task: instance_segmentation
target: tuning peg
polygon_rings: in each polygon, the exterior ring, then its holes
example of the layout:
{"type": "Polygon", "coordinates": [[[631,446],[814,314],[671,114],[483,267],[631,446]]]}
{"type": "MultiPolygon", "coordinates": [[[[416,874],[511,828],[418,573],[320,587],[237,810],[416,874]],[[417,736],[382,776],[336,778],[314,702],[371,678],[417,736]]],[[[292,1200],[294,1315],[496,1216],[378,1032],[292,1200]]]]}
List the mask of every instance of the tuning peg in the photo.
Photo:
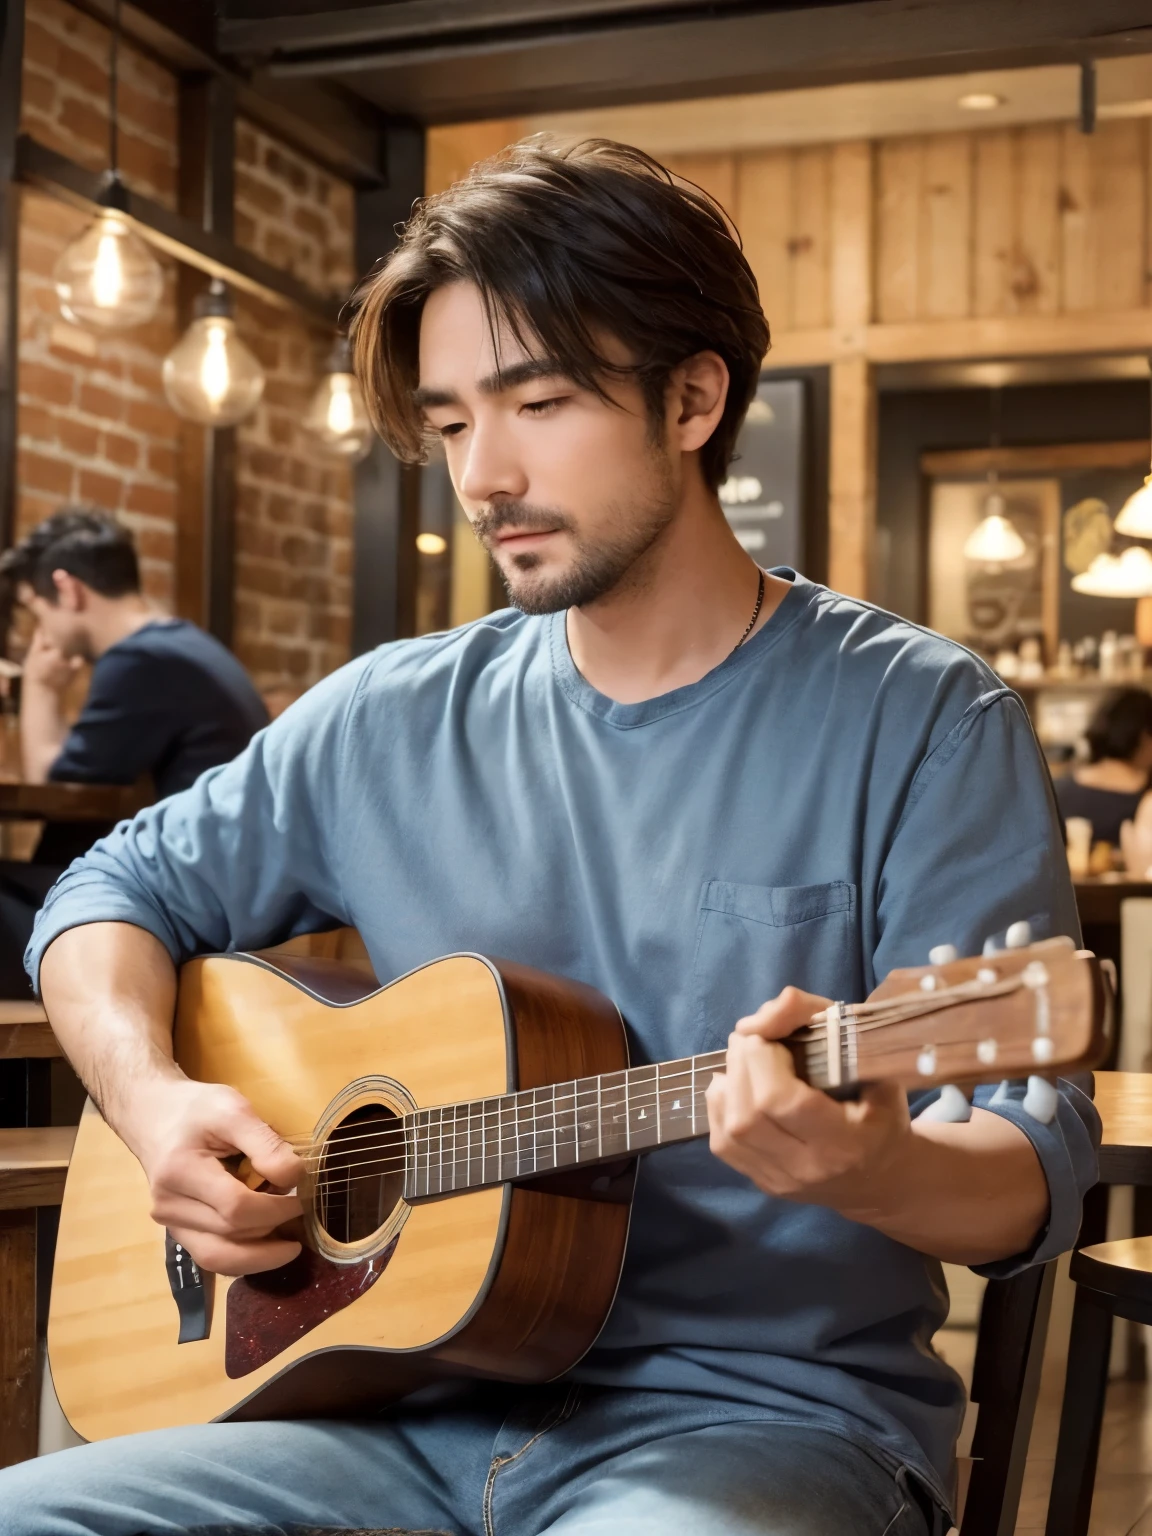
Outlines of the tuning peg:
{"type": "Polygon", "coordinates": [[[953,962],[959,959],[959,950],[952,944],[940,944],[930,949],[928,957],[930,964],[934,966],[942,966],[953,962]]]}
{"type": "Polygon", "coordinates": [[[1026,947],[1032,943],[1032,931],[1030,925],[1027,921],[1018,921],[1009,926],[1005,935],[1005,946],[1009,949],[1014,949],[1026,947]]]}
{"type": "Polygon", "coordinates": [[[993,956],[1000,952],[994,936],[989,936],[985,941],[982,950],[982,956],[987,957],[993,956]]]}
{"type": "Polygon", "coordinates": [[[941,1088],[939,1098],[924,1110],[920,1118],[950,1123],[961,1123],[971,1120],[972,1106],[961,1090],[953,1084],[946,1084],[941,1088]]]}
{"type": "Polygon", "coordinates": [[[1055,1118],[1058,1102],[1058,1094],[1054,1085],[1046,1079],[1033,1075],[1028,1078],[1028,1085],[1021,1107],[1031,1118],[1042,1124],[1048,1124],[1055,1118]]]}
{"type": "Polygon", "coordinates": [[[1001,1080],[1000,1086],[988,1101],[991,1104],[1006,1104],[1012,1096],[1009,1090],[1012,1086],[1006,1077],[1001,1080]]]}

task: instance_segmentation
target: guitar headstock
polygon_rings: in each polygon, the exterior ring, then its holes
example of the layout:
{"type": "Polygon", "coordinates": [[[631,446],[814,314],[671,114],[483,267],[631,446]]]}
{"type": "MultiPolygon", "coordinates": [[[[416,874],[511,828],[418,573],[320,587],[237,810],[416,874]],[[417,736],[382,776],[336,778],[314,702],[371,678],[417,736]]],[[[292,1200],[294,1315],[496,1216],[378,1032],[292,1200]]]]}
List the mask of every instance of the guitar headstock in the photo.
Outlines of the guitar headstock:
{"type": "Polygon", "coordinates": [[[1094,955],[1074,947],[1072,940],[1060,938],[972,957],[893,971],[855,1012],[858,1021],[856,1078],[893,1081],[910,1090],[1028,1077],[1050,1077],[1096,1066],[1106,1053],[1111,1021],[1111,984],[1094,955]]]}

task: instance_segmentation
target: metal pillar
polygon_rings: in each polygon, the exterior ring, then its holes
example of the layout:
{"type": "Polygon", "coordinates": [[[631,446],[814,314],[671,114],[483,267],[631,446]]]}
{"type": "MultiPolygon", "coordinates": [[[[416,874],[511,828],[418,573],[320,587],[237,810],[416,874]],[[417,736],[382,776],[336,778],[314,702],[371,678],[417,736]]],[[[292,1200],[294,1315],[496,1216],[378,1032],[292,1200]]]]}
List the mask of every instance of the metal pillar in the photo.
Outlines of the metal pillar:
{"type": "MultiPolygon", "coordinates": [[[[189,425],[183,428],[181,525],[179,530],[178,611],[198,621],[226,645],[231,643],[234,624],[236,471],[236,428],[199,428],[189,425]]],[[[234,222],[235,93],[230,79],[207,74],[182,78],[180,85],[179,116],[179,200],[181,213],[195,221],[206,231],[232,239],[234,222]]],[[[192,321],[194,300],[205,286],[202,273],[181,265],[178,277],[178,320],[182,329],[192,321]]]]}
{"type": "MultiPolygon", "coordinates": [[[[383,444],[376,442],[372,454],[357,468],[354,493],[353,650],[355,654],[414,632],[417,559],[415,540],[419,525],[419,470],[402,467],[383,444]]],[[[396,243],[395,226],[408,218],[414,201],[424,193],[424,133],[418,124],[392,124],[384,132],[386,186],[356,191],[356,266],[365,275],[396,243]]]]}

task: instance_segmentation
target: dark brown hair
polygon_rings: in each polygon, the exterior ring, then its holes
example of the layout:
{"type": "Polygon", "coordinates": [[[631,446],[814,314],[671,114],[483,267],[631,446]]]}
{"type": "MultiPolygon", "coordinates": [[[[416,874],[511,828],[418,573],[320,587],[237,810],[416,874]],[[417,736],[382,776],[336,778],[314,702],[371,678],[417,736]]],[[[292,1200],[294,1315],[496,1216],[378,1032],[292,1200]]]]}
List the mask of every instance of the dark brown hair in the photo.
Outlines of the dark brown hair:
{"type": "Polygon", "coordinates": [[[60,568],[102,595],[112,598],[140,591],[140,579],[137,555],[130,532],[108,513],[89,506],[66,506],[36,526],[20,542],[0,555],[0,579],[12,594],[19,583],[27,583],[38,595],[56,603],[58,594],[51,573],[60,568]]]}
{"type": "Polygon", "coordinates": [[[1091,762],[1107,759],[1131,760],[1137,753],[1144,735],[1152,735],[1152,697],[1141,688],[1115,690],[1103,699],[1094,714],[1086,732],[1091,762]]]}
{"type": "Polygon", "coordinates": [[[637,378],[654,422],[662,420],[666,384],[674,367],[700,351],[716,351],[729,367],[730,384],[723,416],[700,454],[703,475],[713,489],[725,478],[737,434],[755,390],[769,335],[754,275],[721,208],[699,188],[678,179],[640,150],[597,138],[565,147],[539,134],[478,165],[451,189],[421,201],[401,231],[399,245],[362,286],[353,327],[355,363],[375,425],[394,452],[405,462],[421,462],[428,446],[424,423],[412,396],[418,382],[419,325],[424,302],[432,291],[455,281],[473,282],[481,292],[493,334],[501,321],[520,344],[555,361],[566,377],[606,398],[605,382],[614,375],[637,378]],[[632,361],[627,367],[605,359],[595,337],[606,333],[623,343],[632,361]]]}

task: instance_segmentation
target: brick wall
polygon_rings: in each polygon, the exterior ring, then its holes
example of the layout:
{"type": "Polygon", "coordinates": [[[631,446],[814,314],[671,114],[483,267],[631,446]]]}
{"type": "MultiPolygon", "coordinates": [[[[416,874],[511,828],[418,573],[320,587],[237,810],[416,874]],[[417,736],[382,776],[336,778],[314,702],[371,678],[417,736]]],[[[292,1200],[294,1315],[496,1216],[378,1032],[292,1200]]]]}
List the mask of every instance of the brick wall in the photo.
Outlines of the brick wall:
{"type": "MultiPolygon", "coordinates": [[[[62,320],[52,282],[53,267],[65,246],[89,224],[86,215],[26,188],[21,201],[19,310],[20,350],[18,425],[18,531],[23,531],[67,500],[91,501],[119,513],[136,534],[147,592],[166,607],[173,603],[178,427],[164,399],[160,379],[161,360],[177,339],[174,272],[165,261],[165,292],[158,314],[149,325],[116,335],[97,336],[62,320]]],[[[22,129],[94,171],[107,167],[107,29],[59,0],[30,0],[27,10],[22,129]]],[[[176,192],[176,85],[170,73],[130,49],[121,50],[121,164],[132,187],[171,206],[176,192]]]]}
{"type": "MultiPolygon", "coordinates": [[[[175,606],[180,429],[161,391],[160,364],[177,337],[175,264],[160,257],[166,280],[161,310],[149,325],[114,335],[94,335],[62,320],[51,280],[58,254],[88,223],[86,215],[28,189],[21,206],[18,530],[22,531],[70,498],[92,501],[118,513],[137,535],[148,593],[168,609],[175,606]]],[[[240,300],[238,326],[268,372],[265,399],[255,418],[240,429],[235,648],[262,688],[298,692],[348,658],[350,629],[351,491],[349,472],[311,447],[299,425],[332,339],[287,309],[240,300]]],[[[243,123],[238,132],[236,233],[239,242],[319,288],[346,293],[352,282],[352,189],[243,123]]],[[[28,0],[22,110],[22,129],[94,171],[107,167],[107,28],[61,0],[28,0]]],[[[120,70],[120,164],[133,189],[174,207],[177,187],[177,82],[165,68],[123,45],[120,70]]]]}
{"type": "MultiPolygon", "coordinates": [[[[298,426],[320,377],[331,338],[289,311],[244,298],[238,305],[238,326],[267,373],[265,392],[259,411],[239,431],[237,533],[237,653],[263,688],[294,692],[310,684],[349,658],[351,624],[351,478],[349,470],[318,450],[298,426]]],[[[354,282],[352,188],[275,142],[251,124],[240,123],[237,141],[236,234],[239,242],[318,289],[346,294],[354,282]]]]}

